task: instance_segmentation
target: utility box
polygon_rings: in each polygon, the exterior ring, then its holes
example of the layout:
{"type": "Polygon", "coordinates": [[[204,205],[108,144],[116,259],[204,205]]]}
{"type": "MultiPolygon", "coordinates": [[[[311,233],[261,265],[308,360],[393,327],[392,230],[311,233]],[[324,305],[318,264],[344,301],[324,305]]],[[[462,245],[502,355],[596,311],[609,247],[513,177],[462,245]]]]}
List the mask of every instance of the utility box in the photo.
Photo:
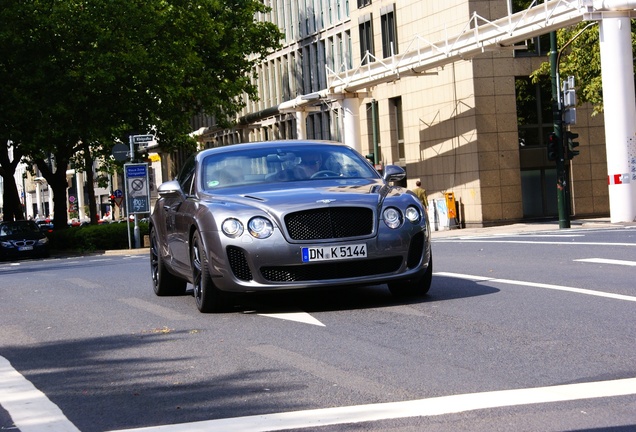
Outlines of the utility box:
{"type": "Polygon", "coordinates": [[[453,192],[448,192],[444,194],[447,208],[448,212],[448,217],[451,221],[452,220],[456,219],[457,216],[456,211],[456,204],[455,197],[453,192]]]}

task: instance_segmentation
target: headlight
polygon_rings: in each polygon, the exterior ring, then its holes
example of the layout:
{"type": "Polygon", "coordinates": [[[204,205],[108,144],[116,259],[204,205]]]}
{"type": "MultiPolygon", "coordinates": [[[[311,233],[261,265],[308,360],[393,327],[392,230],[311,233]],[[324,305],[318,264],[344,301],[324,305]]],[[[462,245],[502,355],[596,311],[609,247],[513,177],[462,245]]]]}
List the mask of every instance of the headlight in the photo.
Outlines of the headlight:
{"type": "Polygon", "coordinates": [[[38,240],[38,244],[43,245],[47,244],[49,240],[47,239],[49,238],[45,237],[43,238],[42,238],[38,240]]]}
{"type": "Polygon", "coordinates": [[[419,222],[421,217],[419,210],[416,207],[412,206],[408,206],[405,212],[405,215],[406,219],[410,221],[411,223],[415,224],[419,222]]]}
{"type": "Polygon", "coordinates": [[[273,226],[271,222],[267,219],[262,217],[253,217],[248,223],[248,230],[251,235],[256,238],[262,239],[267,238],[271,236],[273,232],[273,226]]]}
{"type": "Polygon", "coordinates": [[[384,209],[383,214],[384,222],[390,229],[395,229],[401,226],[402,220],[402,216],[399,210],[392,207],[384,209]]]}
{"type": "Polygon", "coordinates": [[[222,224],[222,231],[229,237],[234,238],[238,237],[242,234],[244,229],[242,223],[236,219],[230,218],[225,220],[222,224]]]}
{"type": "Polygon", "coordinates": [[[13,246],[13,244],[11,242],[3,241],[1,243],[0,241],[0,245],[2,245],[4,247],[8,248],[12,248],[13,246]]]}

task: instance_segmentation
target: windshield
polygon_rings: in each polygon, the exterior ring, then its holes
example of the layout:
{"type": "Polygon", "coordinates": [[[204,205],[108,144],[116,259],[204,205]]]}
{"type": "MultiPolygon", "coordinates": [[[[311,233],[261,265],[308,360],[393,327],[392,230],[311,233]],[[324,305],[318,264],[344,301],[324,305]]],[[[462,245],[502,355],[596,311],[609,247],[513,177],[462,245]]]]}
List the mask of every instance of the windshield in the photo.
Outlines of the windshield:
{"type": "Polygon", "coordinates": [[[325,178],[344,179],[360,178],[375,179],[379,178],[377,171],[363,158],[357,153],[346,146],[334,145],[309,145],[305,144],[297,147],[282,147],[266,146],[262,148],[210,155],[204,159],[201,171],[204,190],[217,189],[225,187],[265,183],[297,181],[312,181],[325,178]]]}
{"type": "Polygon", "coordinates": [[[0,225],[0,236],[7,236],[19,234],[23,234],[37,232],[39,233],[40,231],[38,227],[34,221],[17,221],[13,222],[7,222],[0,225]]]}

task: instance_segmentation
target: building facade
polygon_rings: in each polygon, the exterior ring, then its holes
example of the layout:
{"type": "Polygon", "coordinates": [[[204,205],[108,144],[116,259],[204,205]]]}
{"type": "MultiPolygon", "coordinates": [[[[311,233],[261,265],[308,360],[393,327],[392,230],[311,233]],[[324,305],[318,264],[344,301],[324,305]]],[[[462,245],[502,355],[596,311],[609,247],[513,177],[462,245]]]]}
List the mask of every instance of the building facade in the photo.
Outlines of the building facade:
{"type": "MultiPolygon", "coordinates": [[[[479,54],[398,75],[394,66],[402,53],[429,49],[453,42],[453,36],[468,32],[480,21],[496,20],[515,12],[508,0],[450,0],[443,2],[412,0],[268,0],[271,12],[259,18],[276,23],[286,35],[282,47],[259,65],[256,71],[259,101],[249,100],[234,129],[217,129],[205,118],[195,119],[193,127],[202,146],[207,147],[262,140],[304,138],[342,141],[369,155],[380,168],[387,164],[402,165],[407,173],[406,187],[413,188],[420,179],[430,198],[442,200],[448,191],[454,194],[461,224],[465,226],[484,226],[557,215],[557,178],[555,164],[547,159],[546,140],[553,127],[549,83],[532,83],[528,78],[547,58],[546,38],[534,37],[508,49],[482,49],[479,54]],[[362,73],[372,65],[388,72],[369,75],[368,84],[335,92],[338,82],[349,74],[362,73]]],[[[567,182],[571,189],[571,214],[577,217],[609,215],[604,127],[602,117],[592,117],[590,107],[578,107],[577,122],[571,129],[579,135],[580,155],[571,160],[567,182]]]]}

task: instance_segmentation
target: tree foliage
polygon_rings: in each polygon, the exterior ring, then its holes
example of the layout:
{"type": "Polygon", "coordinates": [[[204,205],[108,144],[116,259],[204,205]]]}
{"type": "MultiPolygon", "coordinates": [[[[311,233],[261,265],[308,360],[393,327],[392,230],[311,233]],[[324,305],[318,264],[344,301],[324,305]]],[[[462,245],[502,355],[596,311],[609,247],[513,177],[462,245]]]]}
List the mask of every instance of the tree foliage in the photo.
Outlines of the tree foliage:
{"type": "Polygon", "coordinates": [[[3,0],[0,17],[0,139],[11,139],[25,157],[36,164],[55,192],[55,223],[66,215],[66,170],[73,157],[78,161],[78,170],[96,158],[107,156],[116,141],[128,142],[127,135],[154,132],[164,150],[193,144],[189,137],[191,116],[202,112],[215,117],[221,122],[228,120],[244,106],[243,94],[256,99],[256,89],[251,83],[251,74],[255,63],[277,45],[281,35],[275,24],[255,20],[256,15],[267,10],[259,0],[3,0]]]}
{"type": "MultiPolygon", "coordinates": [[[[603,112],[603,101],[599,33],[598,23],[582,22],[577,25],[557,30],[557,44],[559,48],[559,73],[562,79],[568,76],[574,76],[577,92],[577,98],[579,103],[589,102],[593,106],[592,116],[603,112]]],[[[531,75],[536,83],[542,75],[550,75],[550,64],[547,60],[531,75]]],[[[632,50],[636,49],[636,21],[632,19],[632,50]]]]}

